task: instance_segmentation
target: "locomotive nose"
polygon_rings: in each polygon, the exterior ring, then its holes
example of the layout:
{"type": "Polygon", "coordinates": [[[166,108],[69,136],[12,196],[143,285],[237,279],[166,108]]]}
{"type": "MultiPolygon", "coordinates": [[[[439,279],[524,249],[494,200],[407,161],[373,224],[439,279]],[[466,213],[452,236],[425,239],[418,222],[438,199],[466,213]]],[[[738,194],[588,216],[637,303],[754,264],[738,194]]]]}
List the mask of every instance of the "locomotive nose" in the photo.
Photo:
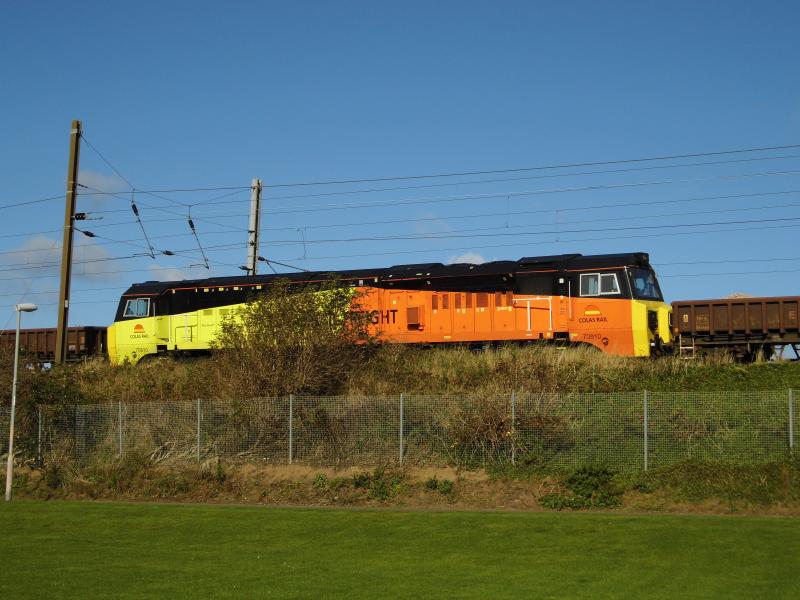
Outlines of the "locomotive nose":
{"type": "Polygon", "coordinates": [[[117,364],[116,339],[116,330],[114,325],[110,325],[107,330],[107,348],[109,359],[112,364],[117,364]]]}

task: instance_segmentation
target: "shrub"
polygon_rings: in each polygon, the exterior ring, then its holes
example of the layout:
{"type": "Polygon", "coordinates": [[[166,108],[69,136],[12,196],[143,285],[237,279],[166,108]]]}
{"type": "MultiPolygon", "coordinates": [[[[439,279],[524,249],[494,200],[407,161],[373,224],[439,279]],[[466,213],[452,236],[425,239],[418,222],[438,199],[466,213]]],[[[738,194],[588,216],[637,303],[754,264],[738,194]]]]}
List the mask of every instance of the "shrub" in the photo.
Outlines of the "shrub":
{"type": "Polygon", "coordinates": [[[608,508],[620,506],[623,490],[614,481],[615,473],[605,467],[591,466],[584,466],[576,470],[563,480],[563,484],[572,494],[553,493],[543,496],[539,501],[540,505],[546,508],[561,510],[567,508],[571,509],[592,508],[608,508]]]}
{"type": "Polygon", "coordinates": [[[360,489],[369,487],[371,480],[371,474],[363,472],[361,473],[357,473],[353,475],[353,483],[355,488],[360,489]]]}
{"type": "Polygon", "coordinates": [[[214,479],[217,485],[221,486],[226,482],[227,476],[222,465],[222,461],[218,459],[216,463],[214,475],[214,479]]]}
{"type": "Polygon", "coordinates": [[[434,476],[430,478],[425,482],[425,488],[430,491],[435,491],[437,490],[439,486],[439,482],[436,476],[434,476]]]}
{"type": "Polygon", "coordinates": [[[55,490],[63,486],[64,480],[62,469],[58,463],[49,462],[44,468],[43,479],[48,488],[55,490]]]}
{"type": "Polygon", "coordinates": [[[328,480],[327,476],[323,473],[319,473],[314,476],[313,486],[315,489],[322,490],[326,489],[328,486],[328,480]]]}
{"type": "Polygon", "coordinates": [[[451,496],[454,490],[454,483],[451,481],[446,479],[439,482],[438,489],[440,493],[446,496],[451,496]]]}
{"type": "Polygon", "coordinates": [[[404,476],[401,472],[393,473],[388,473],[382,468],[378,468],[372,474],[366,473],[358,473],[353,476],[354,487],[368,490],[368,497],[375,500],[384,501],[397,495],[402,490],[402,483],[404,476]]]}
{"type": "Polygon", "coordinates": [[[354,369],[361,364],[369,351],[371,315],[361,310],[360,296],[355,290],[335,280],[324,282],[316,286],[297,286],[284,279],[271,283],[267,292],[254,296],[238,311],[223,321],[215,346],[217,351],[212,364],[219,374],[216,379],[228,382],[232,396],[276,396],[290,394],[328,394],[338,392],[354,369]]]}

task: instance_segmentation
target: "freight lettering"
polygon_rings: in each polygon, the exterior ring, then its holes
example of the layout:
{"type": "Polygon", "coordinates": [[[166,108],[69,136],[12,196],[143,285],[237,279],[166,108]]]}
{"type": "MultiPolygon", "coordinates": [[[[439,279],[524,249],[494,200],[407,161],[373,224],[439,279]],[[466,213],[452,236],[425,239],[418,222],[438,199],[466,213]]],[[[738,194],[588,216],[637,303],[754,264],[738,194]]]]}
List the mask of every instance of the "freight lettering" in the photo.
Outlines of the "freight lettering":
{"type": "Polygon", "coordinates": [[[608,323],[608,318],[604,316],[593,316],[591,317],[579,317],[578,320],[579,323],[608,323]]]}
{"type": "Polygon", "coordinates": [[[396,313],[399,311],[396,309],[390,309],[392,310],[378,311],[372,311],[372,323],[376,325],[379,324],[396,324],[396,313]]]}

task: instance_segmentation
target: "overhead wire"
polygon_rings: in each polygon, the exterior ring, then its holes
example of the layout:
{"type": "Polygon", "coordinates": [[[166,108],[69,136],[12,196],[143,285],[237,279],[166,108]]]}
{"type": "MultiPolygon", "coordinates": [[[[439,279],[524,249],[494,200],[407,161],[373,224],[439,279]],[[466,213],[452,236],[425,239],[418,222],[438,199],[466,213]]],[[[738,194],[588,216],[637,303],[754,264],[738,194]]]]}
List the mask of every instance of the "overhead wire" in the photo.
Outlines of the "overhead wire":
{"type": "MultiPolygon", "coordinates": [[[[385,178],[362,179],[356,180],[342,180],[323,182],[303,182],[291,184],[280,184],[268,185],[263,187],[288,187],[312,185],[328,185],[350,183],[362,183],[380,181],[387,181],[488,174],[575,167],[594,166],[608,164],[620,164],[630,162],[639,162],[729,154],[793,148],[800,147],[800,145],[790,145],[722,151],[717,152],[642,158],[617,161],[606,161],[591,163],[574,163],[567,165],[547,165],[536,167],[455,173],[445,173],[385,178]]],[[[614,189],[618,187],[626,187],[648,185],[664,185],[668,183],[690,183],[722,179],[730,179],[742,177],[754,177],[788,175],[797,175],[799,171],[785,171],[781,172],[740,174],[689,180],[646,182],[627,183],[612,187],[608,186],[588,186],[584,188],[570,188],[563,190],[535,190],[531,192],[505,192],[500,195],[509,196],[555,193],[570,191],[585,191],[597,189],[614,189]]],[[[142,192],[151,194],[196,191],[209,191],[234,190],[215,199],[194,203],[198,205],[215,202],[245,191],[250,189],[249,186],[231,186],[233,187],[203,188],[179,188],[168,190],[146,190],[142,192]]],[[[458,237],[472,237],[474,236],[436,235],[432,237],[428,234],[413,236],[385,236],[377,238],[353,238],[337,240],[309,240],[308,243],[327,243],[368,240],[411,239],[444,239],[458,237]]],[[[674,227],[701,227],[721,225],[760,223],[783,221],[795,219],[761,219],[757,220],[727,221],[712,223],[698,223],[674,225],[674,227]]],[[[479,234],[473,237],[493,237],[497,235],[546,235],[553,232],[537,231],[535,232],[508,232],[497,234],[479,234]]],[[[90,147],[102,158],[116,174],[133,188],[132,184],[95,148],[89,143],[90,147]]],[[[107,257],[78,262],[77,264],[83,264],[108,260],[124,260],[138,257],[133,255],[129,257],[107,257]]],[[[762,157],[733,161],[718,161],[721,162],[752,162],[758,160],[776,160],[795,157],[791,156],[783,157],[762,157]]],[[[190,226],[201,254],[208,266],[208,260],[198,238],[195,228],[190,226]]],[[[247,244],[222,244],[214,246],[210,246],[209,249],[233,248],[245,246],[247,244]]],[[[411,203],[422,203],[428,200],[414,199],[406,202],[391,201],[387,203],[393,205],[411,203]]],[[[679,168],[684,165],[666,165],[659,167],[647,167],[635,170],[663,168],[679,168]]],[[[299,268],[285,263],[264,259],[268,264],[273,263],[290,268],[299,268]]],[[[185,206],[192,206],[166,197],[160,197],[164,200],[185,206]]],[[[306,210],[282,210],[289,207],[276,207],[279,211],[288,212],[309,212],[306,210]]],[[[561,230],[558,234],[582,232],[591,230],[561,230]]],[[[334,209],[328,205],[321,205],[311,210],[323,210],[334,209]]],[[[436,202],[450,201],[454,198],[437,198],[432,200],[436,202]]],[[[128,243],[122,240],[114,240],[102,237],[113,243],[128,243]]],[[[366,203],[368,207],[388,204],[386,203],[366,203]]],[[[358,207],[357,203],[335,208],[347,208],[358,207]]],[[[462,182],[452,185],[470,185],[478,182],[462,182]]],[[[496,197],[498,196],[475,195],[474,198],[496,197]]],[[[706,211],[699,213],[687,213],[690,214],[706,214],[719,211],[706,211]]],[[[661,228],[665,225],[645,227],[643,229],[661,228]]],[[[629,230],[633,228],[617,228],[608,231],[629,230]]],[[[180,250],[173,253],[193,252],[196,250],[180,250]]],[[[111,195],[117,195],[113,193],[99,191],[98,194],[111,195]]],[[[154,206],[149,208],[168,211],[162,207],[154,206]]],[[[347,225],[320,225],[319,227],[344,226],[347,225]]],[[[622,220],[627,218],[607,219],[605,221],[622,220]]],[[[229,227],[220,223],[214,224],[221,227],[229,227]]],[[[580,174],[563,174],[558,176],[567,176],[580,174]]],[[[23,270],[32,268],[29,266],[19,268],[23,270]]],[[[357,193],[366,193],[366,190],[358,190],[357,193]]],[[[737,210],[756,210],[754,209],[742,208],[737,210]]],[[[413,220],[404,220],[400,222],[413,222],[413,220]]],[[[787,207],[791,205],[773,207],[778,208],[787,207]]],[[[468,216],[459,216],[456,218],[468,218],[468,216]]],[[[148,246],[153,250],[148,238],[148,246]]],[[[699,163],[684,166],[697,166],[699,163]]],[[[206,218],[194,216],[199,220],[206,218]]],[[[242,228],[230,228],[238,231],[242,228]]],[[[267,228],[267,230],[274,230],[278,228],[267,228]]],[[[53,200],[61,196],[53,196],[53,200]]],[[[669,215],[654,215],[660,217],[669,215]]],[[[626,170],[614,170],[620,172],[626,170]]],[[[191,214],[188,219],[192,219],[191,214]]],[[[462,230],[467,232],[472,230],[462,230]]],[[[431,220],[442,218],[438,217],[431,220]]]]}
{"type": "MultiPolygon", "coordinates": [[[[347,243],[370,241],[429,240],[441,239],[524,236],[573,233],[595,232],[597,229],[579,229],[563,230],[559,230],[480,233],[473,232],[469,235],[465,235],[449,233],[432,233],[401,235],[377,236],[365,236],[346,238],[333,238],[314,240],[272,240],[271,244],[277,245],[316,244],[347,243]]],[[[702,223],[690,223],[647,225],[643,225],[628,227],[607,228],[603,231],[615,232],[644,229],[667,229],[681,227],[690,227],[711,226],[774,222],[791,221],[800,221],[800,217],[780,217],[782,218],[726,221],[721,221],[702,223]]]]}
{"type": "Polygon", "coordinates": [[[299,209],[286,206],[274,206],[270,212],[271,215],[316,212],[357,208],[370,208],[384,206],[392,206],[456,202],[468,200],[484,200],[494,198],[519,197],[541,195],[609,190],[629,189],[645,187],[684,184],[704,183],[712,181],[722,181],[749,178],[799,175],[800,171],[786,171],[749,173],[714,176],[702,178],[646,181],[642,182],[631,182],[612,184],[601,184],[589,186],[556,188],[516,191],[510,191],[437,197],[429,197],[340,204],[332,205],[328,204],[316,205],[299,209]]]}
{"type": "MultiPolygon", "coordinates": [[[[665,204],[688,203],[706,201],[735,199],[770,196],[796,194],[800,193],[800,188],[791,190],[773,191],[707,196],[697,196],[685,198],[614,203],[605,203],[553,208],[539,208],[530,210],[514,211],[502,211],[445,215],[399,219],[348,222],[340,223],[326,223],[315,225],[304,225],[303,228],[307,230],[379,225],[444,221],[490,217],[515,216],[551,213],[556,211],[563,212],[582,211],[599,209],[646,206],[665,204]]],[[[297,225],[288,225],[281,227],[262,227],[259,231],[297,231],[297,225]]],[[[136,221],[125,221],[125,222],[94,225],[93,228],[99,228],[121,226],[133,223],[136,221]]],[[[214,219],[246,217],[247,213],[236,213],[223,215],[212,215],[214,219]]],[[[150,222],[169,222],[183,220],[179,216],[160,219],[150,219],[150,222]]],[[[237,231],[246,231],[246,228],[237,228],[237,231]]],[[[223,224],[214,222],[215,225],[222,226],[223,224]]]]}
{"type": "MultiPolygon", "coordinates": [[[[640,238],[667,237],[687,235],[722,233],[745,231],[755,231],[797,228],[798,224],[792,224],[755,227],[712,229],[703,231],[657,232],[642,234],[626,234],[626,239],[640,238]]],[[[441,252],[463,251],[519,247],[524,243],[518,242],[512,243],[435,248],[430,248],[410,250],[401,250],[378,252],[370,252],[368,256],[389,256],[441,252]]],[[[306,260],[315,261],[348,258],[364,258],[364,252],[354,254],[345,254],[321,256],[308,256],[306,260]]],[[[559,242],[564,243],[596,241],[609,241],[609,237],[605,235],[601,237],[584,237],[573,239],[564,239],[559,242]]],[[[542,241],[524,242],[525,246],[554,244],[550,241],[542,241]]],[[[304,260],[298,256],[287,260],[304,260]]]]}
{"type": "Polygon", "coordinates": [[[762,157],[754,157],[743,159],[686,163],[674,165],[659,165],[622,169],[560,173],[543,175],[450,182],[409,186],[398,186],[315,193],[310,194],[306,193],[293,195],[270,196],[271,201],[287,199],[304,199],[320,197],[327,197],[404,190],[476,185],[480,185],[488,183],[496,183],[570,177],[586,176],[670,169],[757,162],[800,158],[798,154],[789,155],[762,157]]]}
{"type": "Polygon", "coordinates": [[[10,204],[0,205],[0,210],[35,204],[64,198],[64,193],[59,194],[43,198],[32,200],[19,202],[10,204]]]}
{"type": "Polygon", "coordinates": [[[800,148],[800,144],[791,144],[787,145],[781,145],[684,154],[653,156],[612,160],[545,165],[514,168],[452,172],[429,174],[338,180],[331,180],[269,184],[261,187],[273,188],[334,185],[391,181],[456,177],[531,171],[551,170],[567,168],[586,167],[620,164],[624,164],[716,156],[800,148]]]}
{"type": "Polygon", "coordinates": [[[187,219],[191,232],[195,239],[203,260],[205,268],[209,270],[209,262],[199,238],[197,234],[195,226],[193,221],[191,217],[191,209],[189,209],[187,219]]]}

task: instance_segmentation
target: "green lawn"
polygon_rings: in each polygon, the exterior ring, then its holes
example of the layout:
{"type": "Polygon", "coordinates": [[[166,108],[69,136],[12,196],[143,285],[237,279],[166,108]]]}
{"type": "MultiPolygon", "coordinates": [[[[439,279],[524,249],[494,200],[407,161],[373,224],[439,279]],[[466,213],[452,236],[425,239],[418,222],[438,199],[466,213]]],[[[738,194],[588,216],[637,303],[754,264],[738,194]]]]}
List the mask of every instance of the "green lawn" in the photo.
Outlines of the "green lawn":
{"type": "Polygon", "coordinates": [[[0,507],[0,598],[141,598],[261,597],[278,598],[574,598],[637,597],[660,598],[800,597],[800,520],[785,518],[645,516],[583,514],[450,512],[446,513],[279,509],[257,507],[18,502],[0,507]]]}

